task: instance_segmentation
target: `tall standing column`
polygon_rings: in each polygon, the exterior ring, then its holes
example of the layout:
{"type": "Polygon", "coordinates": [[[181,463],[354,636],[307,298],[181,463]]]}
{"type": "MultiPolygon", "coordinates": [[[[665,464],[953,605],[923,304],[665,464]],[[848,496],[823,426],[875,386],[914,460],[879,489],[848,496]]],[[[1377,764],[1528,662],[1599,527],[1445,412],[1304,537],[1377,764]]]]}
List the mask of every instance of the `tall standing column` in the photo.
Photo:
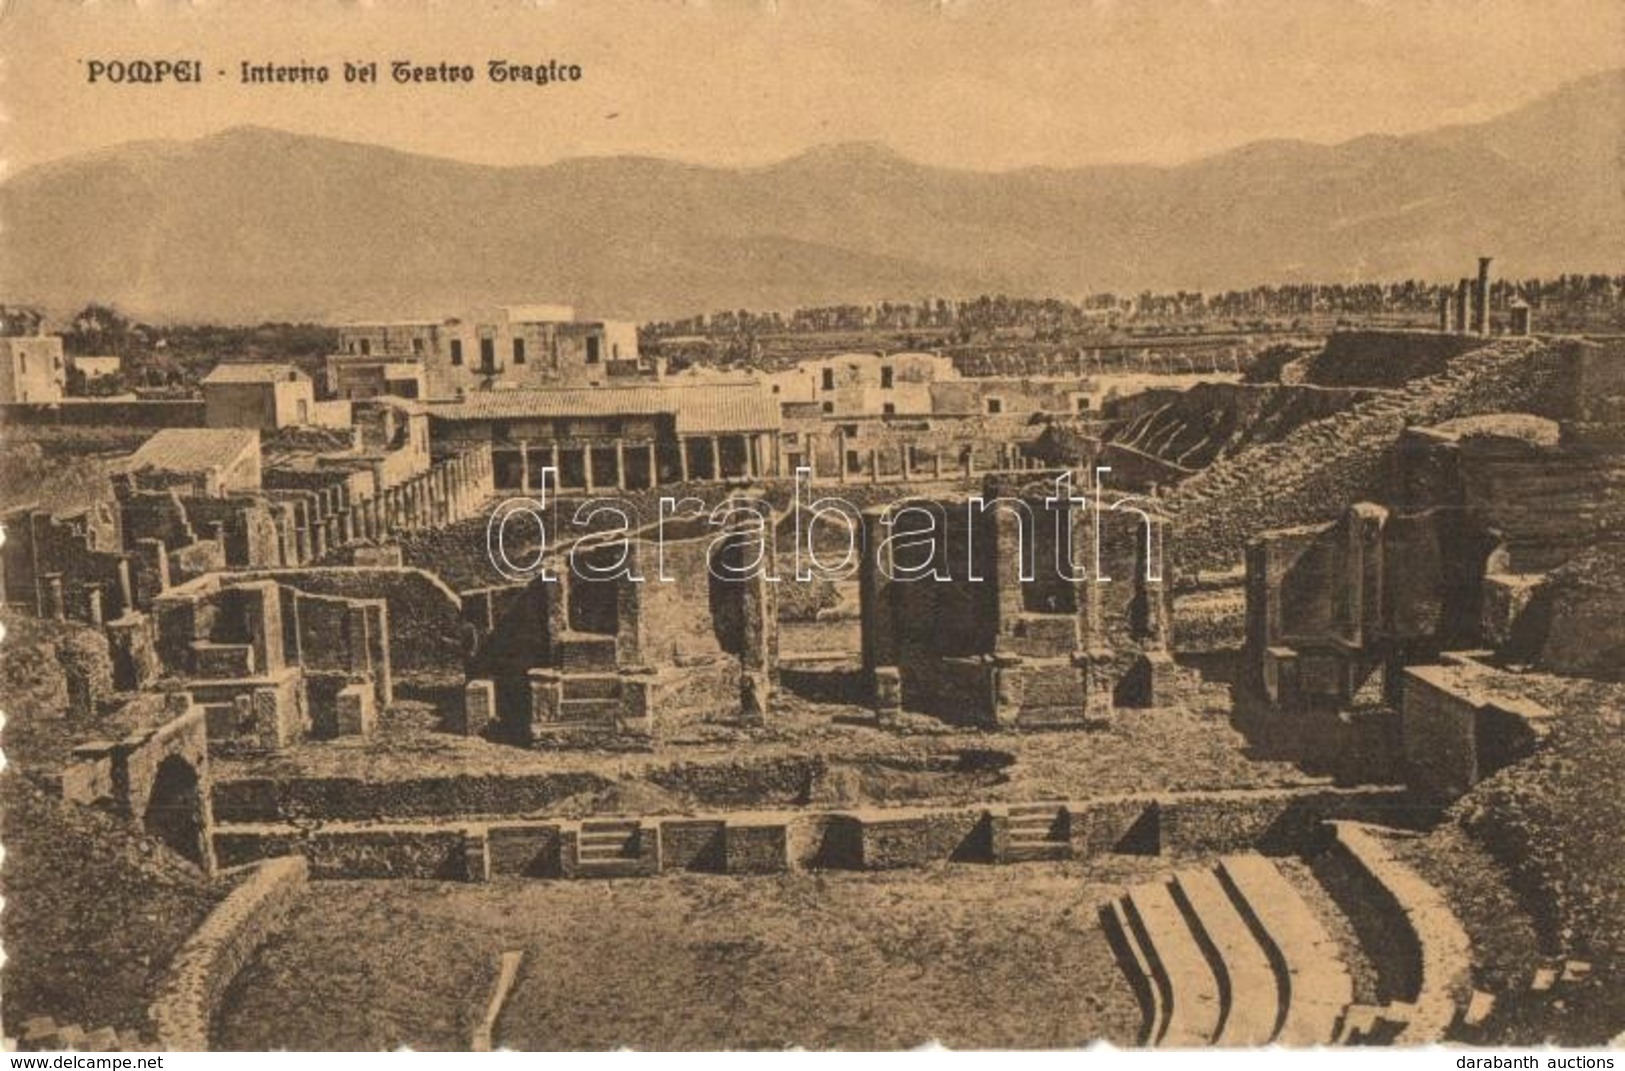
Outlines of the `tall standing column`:
{"type": "Polygon", "coordinates": [[[614,444],[616,467],[616,488],[623,491],[627,488],[626,471],[626,460],[624,439],[616,438],[614,444]]]}
{"type": "Polygon", "coordinates": [[[646,445],[649,480],[648,486],[653,489],[659,485],[659,476],[656,444],[652,439],[646,445]]]}
{"type": "Polygon", "coordinates": [[[720,442],[718,436],[713,435],[708,438],[710,455],[711,475],[712,480],[721,480],[723,476],[721,462],[720,442]]]}
{"type": "Polygon", "coordinates": [[[519,444],[520,470],[520,488],[522,492],[528,494],[531,489],[529,466],[528,442],[522,440],[519,444]]]}

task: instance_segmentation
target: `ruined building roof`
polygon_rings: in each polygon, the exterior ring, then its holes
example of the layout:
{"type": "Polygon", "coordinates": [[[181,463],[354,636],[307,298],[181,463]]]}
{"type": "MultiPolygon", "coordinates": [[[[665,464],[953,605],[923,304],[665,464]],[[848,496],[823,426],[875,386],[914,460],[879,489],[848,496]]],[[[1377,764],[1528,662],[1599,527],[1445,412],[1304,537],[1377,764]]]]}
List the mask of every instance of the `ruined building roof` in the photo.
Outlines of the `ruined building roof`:
{"type": "Polygon", "coordinates": [[[451,420],[493,420],[614,417],[673,415],[678,434],[731,433],[777,429],[781,424],[778,402],[757,384],[709,384],[694,387],[602,387],[476,392],[457,402],[432,404],[429,411],[434,417],[451,420]]]}
{"type": "Polygon", "coordinates": [[[179,473],[202,473],[231,465],[249,451],[258,451],[260,439],[258,430],[233,428],[170,428],[157,432],[125,460],[125,471],[151,470],[179,473]]]}
{"type": "Polygon", "coordinates": [[[309,378],[291,364],[258,362],[227,362],[218,364],[200,381],[205,385],[227,383],[245,384],[250,383],[267,383],[300,380],[309,378]]]}

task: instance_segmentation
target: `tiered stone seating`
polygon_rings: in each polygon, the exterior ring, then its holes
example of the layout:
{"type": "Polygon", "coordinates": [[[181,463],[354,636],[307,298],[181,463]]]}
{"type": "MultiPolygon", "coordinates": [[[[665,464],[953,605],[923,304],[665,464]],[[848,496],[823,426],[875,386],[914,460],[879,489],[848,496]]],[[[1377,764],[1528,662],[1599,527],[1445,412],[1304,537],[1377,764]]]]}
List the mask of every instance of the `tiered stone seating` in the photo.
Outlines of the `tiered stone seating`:
{"type": "Polygon", "coordinates": [[[1286,1046],[1303,1046],[1329,1043],[1338,1036],[1340,1018],[1353,1000],[1352,978],[1342,960],[1340,949],[1311,908],[1269,860],[1254,853],[1225,857],[1216,872],[1234,903],[1276,965],[1286,1008],[1276,1039],[1286,1046]]]}
{"type": "Polygon", "coordinates": [[[1314,912],[1269,859],[1251,854],[1226,857],[1214,869],[1181,871],[1168,879],[1135,886],[1101,911],[1103,924],[1141,1001],[1145,1019],[1142,1044],[1175,1047],[1331,1044],[1339,1038],[1342,1016],[1353,1000],[1352,982],[1337,947],[1314,912]]]}
{"type": "Polygon", "coordinates": [[[152,1045],[144,1041],[133,1031],[121,1033],[110,1027],[87,1030],[75,1024],[57,1024],[51,1016],[35,1016],[24,1021],[21,1036],[14,1040],[8,1039],[6,1048],[25,1051],[131,1052],[152,1050],[152,1045]]]}

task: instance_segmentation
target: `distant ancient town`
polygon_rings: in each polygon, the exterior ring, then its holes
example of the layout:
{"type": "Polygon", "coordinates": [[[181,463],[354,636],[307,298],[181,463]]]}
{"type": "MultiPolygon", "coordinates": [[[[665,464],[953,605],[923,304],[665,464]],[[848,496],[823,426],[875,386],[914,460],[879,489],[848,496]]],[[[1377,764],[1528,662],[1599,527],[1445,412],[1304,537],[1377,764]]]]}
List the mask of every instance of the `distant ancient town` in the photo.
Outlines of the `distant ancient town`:
{"type": "Polygon", "coordinates": [[[1051,300],[979,298],[727,313],[643,324],[588,318],[559,303],[422,310],[422,319],[242,327],[143,323],[101,304],[65,316],[9,305],[1,345],[6,1044],[23,1049],[814,1047],[1121,1045],[1602,1044],[1625,1031],[1625,796],[1625,275],[1535,279],[1467,249],[1459,279],[1051,300]],[[550,529],[502,504],[535,499],[557,511],[550,529]]]}

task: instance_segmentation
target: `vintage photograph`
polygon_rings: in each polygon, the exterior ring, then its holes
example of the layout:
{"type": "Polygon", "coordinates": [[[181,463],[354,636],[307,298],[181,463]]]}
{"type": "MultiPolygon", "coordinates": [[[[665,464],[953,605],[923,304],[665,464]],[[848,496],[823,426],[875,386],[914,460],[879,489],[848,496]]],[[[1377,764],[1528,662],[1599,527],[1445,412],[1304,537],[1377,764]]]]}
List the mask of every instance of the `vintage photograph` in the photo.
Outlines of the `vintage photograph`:
{"type": "Polygon", "coordinates": [[[0,6],[0,895],[0,1028],[6,1052],[822,1050],[1463,1046],[1463,1051],[1625,1045],[1625,7],[1614,0],[487,0],[9,1],[0,6]]]}

